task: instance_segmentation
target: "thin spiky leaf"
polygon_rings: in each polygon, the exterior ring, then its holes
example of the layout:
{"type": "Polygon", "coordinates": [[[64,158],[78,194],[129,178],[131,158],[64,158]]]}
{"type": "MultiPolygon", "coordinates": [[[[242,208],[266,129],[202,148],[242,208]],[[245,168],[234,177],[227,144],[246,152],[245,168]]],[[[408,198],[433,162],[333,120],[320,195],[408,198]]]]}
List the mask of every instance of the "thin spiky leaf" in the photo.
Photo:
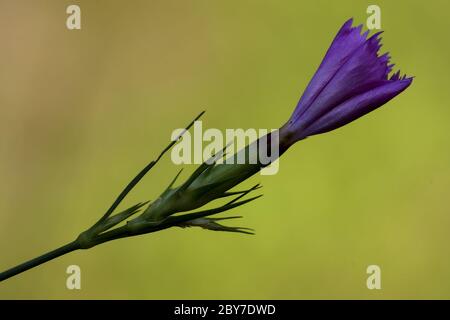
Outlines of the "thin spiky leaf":
{"type": "Polygon", "coordinates": [[[166,189],[165,192],[171,189],[171,188],[174,184],[179,176],[183,170],[183,168],[179,170],[179,171],[170,183],[166,189]]]}
{"type": "MultiPolygon", "coordinates": [[[[198,219],[191,220],[178,225],[183,228],[188,227],[200,227],[204,229],[215,231],[234,232],[249,234],[254,234],[253,229],[245,227],[239,227],[225,226],[215,222],[219,219],[209,218],[196,218],[198,219]]],[[[229,217],[232,218],[234,217],[229,217]]],[[[222,218],[225,219],[227,218],[222,218]]]]}
{"type": "Polygon", "coordinates": [[[249,189],[240,191],[235,191],[225,192],[218,198],[230,197],[228,196],[239,195],[246,194],[250,191],[257,190],[263,187],[259,184],[256,185],[258,186],[249,189]]]}
{"type": "Polygon", "coordinates": [[[202,111],[195,119],[191,121],[189,125],[185,128],[175,140],[171,141],[167,147],[162,151],[156,159],[152,161],[143,168],[128,184],[119,195],[116,199],[111,206],[92,228],[94,229],[102,222],[109,217],[112,213],[126,196],[135,186],[148,172],[152,167],[158,163],[158,162],[167,151],[171,149],[173,145],[177,143],[184,133],[188,131],[192,126],[206,111],[202,111]]]}
{"type": "Polygon", "coordinates": [[[238,219],[243,218],[243,216],[231,216],[229,217],[225,217],[209,218],[210,220],[219,221],[223,220],[238,219]]]}
{"type": "Polygon", "coordinates": [[[226,205],[230,205],[234,203],[252,191],[258,189],[258,188],[260,184],[256,184],[256,185],[249,189],[245,191],[237,197],[226,204],[226,205]]]}
{"type": "Polygon", "coordinates": [[[230,204],[225,205],[217,208],[201,211],[175,216],[170,216],[165,220],[164,224],[174,225],[191,220],[208,216],[229,210],[238,207],[247,203],[255,200],[261,197],[263,195],[259,195],[254,197],[241,201],[230,204]]]}
{"type": "Polygon", "coordinates": [[[95,229],[96,233],[100,233],[105,231],[115,226],[121,222],[132,216],[140,211],[142,207],[149,203],[151,201],[147,201],[145,202],[139,203],[121,212],[109,217],[95,229]]]}

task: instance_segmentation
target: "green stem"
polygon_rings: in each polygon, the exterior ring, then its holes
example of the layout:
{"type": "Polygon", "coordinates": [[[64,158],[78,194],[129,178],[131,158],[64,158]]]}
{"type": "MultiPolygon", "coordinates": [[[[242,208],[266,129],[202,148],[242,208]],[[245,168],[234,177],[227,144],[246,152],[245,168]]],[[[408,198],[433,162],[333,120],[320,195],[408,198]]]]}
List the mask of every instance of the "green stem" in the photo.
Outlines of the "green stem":
{"type": "Polygon", "coordinates": [[[87,247],[83,246],[83,242],[80,240],[80,236],[74,241],[40,256],[23,263],[5,271],[0,274],[0,282],[17,275],[30,269],[38,266],[49,261],[76,250],[90,248],[106,242],[130,236],[134,236],[157,231],[168,228],[169,226],[151,228],[146,232],[142,232],[134,234],[130,234],[127,225],[108,231],[100,235],[97,235],[87,240],[87,247]]]}
{"type": "Polygon", "coordinates": [[[70,252],[80,249],[80,244],[76,241],[67,244],[47,253],[19,265],[10,269],[0,273],[0,282],[37,266],[44,263],[54,259],[70,252]]]}

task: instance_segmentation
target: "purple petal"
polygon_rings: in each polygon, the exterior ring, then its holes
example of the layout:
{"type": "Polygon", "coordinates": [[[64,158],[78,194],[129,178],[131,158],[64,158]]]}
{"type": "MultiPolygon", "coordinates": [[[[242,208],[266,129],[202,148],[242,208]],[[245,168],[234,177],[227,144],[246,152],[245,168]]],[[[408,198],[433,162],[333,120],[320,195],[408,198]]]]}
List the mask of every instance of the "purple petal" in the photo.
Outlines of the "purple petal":
{"type": "Polygon", "coordinates": [[[293,119],[302,115],[303,113],[311,104],[330,79],[345,62],[353,52],[365,42],[365,36],[361,36],[360,32],[361,28],[351,28],[353,19],[349,19],[341,28],[335,37],[316,73],[308,85],[295,110],[292,117],[293,119]]]}
{"type": "Polygon", "coordinates": [[[374,110],[387,102],[406,89],[412,83],[412,78],[407,78],[407,79],[395,81],[385,81],[370,90],[355,96],[347,100],[336,107],[331,111],[320,118],[304,131],[304,135],[307,136],[318,134],[330,131],[349,123],[374,110]]]}
{"type": "Polygon", "coordinates": [[[380,47],[378,35],[377,33],[359,47],[353,53],[324,86],[320,93],[302,115],[301,125],[304,127],[308,126],[327,112],[331,110],[337,105],[353,96],[370,89],[379,81],[386,79],[386,72],[388,69],[386,57],[378,58],[377,53],[380,47]]]}
{"type": "Polygon", "coordinates": [[[361,26],[355,28],[351,27],[352,19],[345,23],[336,36],[317,71],[309,84],[287,124],[283,127],[283,131],[289,144],[308,136],[331,130],[350,122],[384,104],[410,85],[412,78],[401,77],[400,72],[395,73],[389,80],[388,76],[394,65],[389,63],[390,57],[388,53],[379,56],[378,52],[381,47],[380,31],[367,39],[367,33],[361,34],[361,26]]]}

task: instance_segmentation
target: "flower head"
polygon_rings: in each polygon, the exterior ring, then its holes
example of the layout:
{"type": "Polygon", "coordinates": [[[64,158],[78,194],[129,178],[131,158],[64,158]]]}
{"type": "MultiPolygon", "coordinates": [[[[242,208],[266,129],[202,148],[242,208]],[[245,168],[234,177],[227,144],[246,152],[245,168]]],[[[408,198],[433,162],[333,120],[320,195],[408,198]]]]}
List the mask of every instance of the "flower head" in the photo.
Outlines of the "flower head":
{"type": "Polygon", "coordinates": [[[381,48],[380,39],[381,31],[368,38],[368,31],[361,35],[362,25],[353,28],[351,18],[341,28],[334,39],[317,71],[310,82],[288,122],[280,130],[280,139],[288,146],[299,140],[314,135],[330,131],[349,123],[383,105],[407,88],[412,83],[412,78],[401,77],[399,71],[389,77],[394,65],[389,63],[390,58],[388,53],[381,55],[377,54],[381,48]]]}

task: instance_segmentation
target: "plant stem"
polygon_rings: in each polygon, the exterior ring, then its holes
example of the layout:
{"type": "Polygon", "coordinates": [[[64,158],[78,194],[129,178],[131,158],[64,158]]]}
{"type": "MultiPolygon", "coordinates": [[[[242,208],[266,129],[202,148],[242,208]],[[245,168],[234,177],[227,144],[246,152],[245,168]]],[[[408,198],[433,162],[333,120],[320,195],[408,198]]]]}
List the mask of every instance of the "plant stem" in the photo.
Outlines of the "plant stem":
{"type": "Polygon", "coordinates": [[[35,258],[28,261],[12,268],[1,273],[0,274],[0,282],[23,272],[44,263],[56,258],[73,251],[80,249],[79,243],[75,239],[75,241],[69,243],[54,250],[35,258]]]}

